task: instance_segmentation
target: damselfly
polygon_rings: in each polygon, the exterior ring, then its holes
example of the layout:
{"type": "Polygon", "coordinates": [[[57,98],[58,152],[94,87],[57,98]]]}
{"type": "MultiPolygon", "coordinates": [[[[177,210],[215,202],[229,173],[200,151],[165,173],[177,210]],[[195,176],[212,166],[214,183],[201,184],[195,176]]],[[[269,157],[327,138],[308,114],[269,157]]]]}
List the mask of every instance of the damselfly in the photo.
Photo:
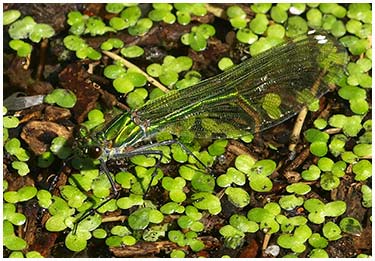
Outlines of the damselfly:
{"type": "MultiPolygon", "coordinates": [[[[162,152],[151,149],[157,145],[173,144],[174,140],[166,141],[161,144],[152,144],[144,146],[139,146],[140,142],[150,138],[160,131],[166,131],[174,135],[178,138],[187,135],[192,135],[196,138],[230,138],[235,139],[251,133],[259,132],[282,122],[299,112],[302,107],[307,105],[327,92],[329,88],[343,72],[343,68],[347,61],[347,55],[343,46],[333,38],[323,33],[314,33],[309,35],[290,40],[259,55],[245,61],[218,75],[186,88],[169,92],[161,97],[151,100],[141,107],[135,110],[123,113],[107,126],[102,132],[86,143],[84,152],[92,158],[99,159],[103,170],[108,173],[105,162],[109,160],[143,154],[156,154],[162,157],[162,152]]],[[[108,175],[113,187],[114,183],[113,179],[108,175]]]]}
{"type": "Polygon", "coordinates": [[[148,102],[143,106],[133,111],[124,113],[106,127],[98,139],[92,141],[89,147],[94,147],[97,153],[92,155],[105,161],[118,155],[125,153],[142,141],[151,137],[161,130],[170,132],[178,137],[192,133],[197,138],[238,138],[249,133],[259,132],[282,122],[296,114],[303,106],[307,105],[327,92],[336,79],[343,71],[343,67],[347,59],[346,51],[336,40],[326,34],[314,34],[298,38],[273,48],[226,71],[214,77],[205,80],[195,85],[179,90],[171,91],[163,96],[148,102]]]}

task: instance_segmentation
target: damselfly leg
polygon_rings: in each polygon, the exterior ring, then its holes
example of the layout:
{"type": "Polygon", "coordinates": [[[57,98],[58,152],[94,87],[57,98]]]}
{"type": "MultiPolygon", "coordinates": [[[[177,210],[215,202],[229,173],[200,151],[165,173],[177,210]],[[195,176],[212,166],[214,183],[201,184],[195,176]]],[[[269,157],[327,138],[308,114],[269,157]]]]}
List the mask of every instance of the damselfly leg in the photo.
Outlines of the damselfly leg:
{"type": "MultiPolygon", "coordinates": [[[[157,171],[160,166],[163,155],[162,150],[152,149],[161,146],[169,146],[173,144],[177,144],[187,153],[191,156],[205,169],[210,173],[210,169],[197,157],[184,144],[177,140],[167,140],[161,142],[145,145],[141,147],[135,149],[129,152],[120,153],[116,153],[112,154],[110,159],[124,159],[129,158],[140,155],[152,155],[156,156],[156,161],[153,172],[152,172],[150,181],[147,186],[144,190],[144,196],[147,195],[156,175],[157,175],[157,171]]],[[[93,208],[88,210],[76,221],[74,226],[73,233],[76,233],[77,227],[79,223],[88,217],[93,214],[101,207],[110,201],[110,200],[115,199],[119,196],[119,190],[117,190],[115,182],[112,177],[106,163],[103,159],[99,159],[100,163],[100,168],[102,172],[104,172],[110,183],[112,192],[106,199],[97,206],[93,208]]]]}

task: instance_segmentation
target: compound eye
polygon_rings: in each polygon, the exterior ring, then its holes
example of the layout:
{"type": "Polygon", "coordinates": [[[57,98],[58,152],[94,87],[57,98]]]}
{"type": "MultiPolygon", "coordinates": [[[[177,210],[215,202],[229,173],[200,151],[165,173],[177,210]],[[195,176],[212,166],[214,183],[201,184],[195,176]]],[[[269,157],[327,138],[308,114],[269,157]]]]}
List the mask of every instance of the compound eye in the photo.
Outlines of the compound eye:
{"type": "Polygon", "coordinates": [[[88,149],[88,154],[91,158],[95,159],[99,158],[99,157],[102,153],[102,149],[100,147],[96,146],[93,146],[88,149]]]}

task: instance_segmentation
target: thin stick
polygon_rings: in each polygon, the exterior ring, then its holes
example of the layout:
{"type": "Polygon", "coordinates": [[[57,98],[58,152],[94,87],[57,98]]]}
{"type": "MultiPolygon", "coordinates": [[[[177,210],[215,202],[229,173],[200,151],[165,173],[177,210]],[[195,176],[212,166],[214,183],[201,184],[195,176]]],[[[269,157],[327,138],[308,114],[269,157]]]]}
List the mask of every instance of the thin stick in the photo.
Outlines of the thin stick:
{"type": "Polygon", "coordinates": [[[291,142],[289,146],[289,151],[294,152],[299,139],[303,124],[307,114],[308,110],[306,106],[305,105],[298,115],[297,119],[295,124],[290,138],[291,142]]]}
{"type": "Polygon", "coordinates": [[[160,89],[164,92],[168,92],[170,90],[164,86],[155,79],[154,78],[150,76],[138,67],[117,54],[107,51],[102,51],[103,53],[114,60],[116,60],[120,61],[128,68],[133,68],[146,77],[146,78],[151,84],[160,89]]]}
{"type": "MultiPolygon", "coordinates": [[[[220,7],[212,5],[213,4],[205,4],[206,10],[214,15],[214,16],[225,20],[229,20],[229,19],[226,13],[226,12],[227,11],[220,7]]],[[[245,18],[246,22],[248,22],[250,21],[249,17],[247,17],[245,18]]]]}
{"type": "Polygon", "coordinates": [[[324,132],[331,135],[334,134],[340,133],[342,129],[340,128],[332,128],[324,130],[324,132]]]}
{"type": "Polygon", "coordinates": [[[215,16],[223,19],[227,19],[227,14],[226,16],[225,10],[219,7],[214,6],[211,4],[205,4],[206,10],[211,13],[215,16]]]}
{"type": "Polygon", "coordinates": [[[102,218],[102,223],[109,222],[117,222],[119,221],[124,222],[126,220],[127,216],[115,216],[111,217],[106,217],[102,218]]]}
{"type": "Polygon", "coordinates": [[[28,69],[30,65],[31,58],[31,54],[28,54],[25,58],[25,64],[23,65],[23,69],[25,70],[29,70],[28,69]]]}
{"type": "Polygon", "coordinates": [[[263,242],[262,247],[263,252],[268,246],[269,241],[271,237],[271,234],[267,233],[266,233],[264,237],[264,238],[263,242]]]}
{"type": "Polygon", "coordinates": [[[47,48],[48,44],[48,39],[46,38],[42,40],[40,47],[40,57],[39,64],[37,69],[36,78],[37,80],[41,80],[42,78],[43,73],[45,65],[45,61],[47,48]]]}

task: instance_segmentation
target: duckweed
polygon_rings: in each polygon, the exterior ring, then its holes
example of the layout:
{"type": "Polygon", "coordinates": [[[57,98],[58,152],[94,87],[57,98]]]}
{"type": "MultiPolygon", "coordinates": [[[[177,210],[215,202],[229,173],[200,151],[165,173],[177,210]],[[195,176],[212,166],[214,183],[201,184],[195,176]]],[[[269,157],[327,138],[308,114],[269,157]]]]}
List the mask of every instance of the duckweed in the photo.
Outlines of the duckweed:
{"type": "MultiPolygon", "coordinates": [[[[275,4],[265,3],[249,5],[255,16],[249,18],[239,6],[233,5],[226,9],[226,13],[241,46],[247,43],[251,55],[255,55],[282,42],[284,38],[306,33],[310,28],[328,30],[343,43],[354,57],[348,65],[348,74],[340,79],[338,94],[351,109],[344,114],[334,114],[326,119],[320,118],[314,121],[314,128],[306,129],[304,136],[314,157],[313,164],[305,164],[298,170],[303,180],[286,186],[285,190],[293,195],[281,195],[278,202],[267,203],[264,207],[249,208],[250,194],[270,191],[274,184],[269,175],[276,176],[276,162],[270,159],[256,160],[247,155],[240,155],[235,160],[235,166],[213,176],[198,170],[196,160],[177,145],[161,146],[164,156],[161,161],[164,165],[173,160],[180,163],[177,172],[171,176],[163,176],[163,172],[158,169],[153,180],[152,175],[156,162],[155,157],[135,156],[128,161],[136,167],[115,174],[114,179],[125,192],[119,199],[113,199],[98,209],[96,214],[80,222],[77,228],[78,234],[68,233],[64,242],[69,250],[78,251],[85,249],[90,238],[103,239],[108,246],[134,245],[139,240],[154,242],[164,237],[182,247],[189,246],[192,251],[201,251],[206,246],[197,238],[199,233],[206,230],[202,217],[205,213],[216,215],[220,213],[222,201],[215,190],[216,185],[223,188],[224,195],[234,207],[248,209],[247,217],[236,213],[219,230],[227,247],[236,248],[241,246],[247,233],[255,233],[260,229],[261,233],[270,234],[278,232],[276,241],[278,245],[295,253],[286,256],[296,256],[306,250],[307,241],[311,247],[305,254],[310,257],[329,257],[325,249],[329,243],[342,237],[342,233],[358,236],[363,231],[360,222],[354,218],[342,216],[346,210],[346,202],[337,200],[325,203],[318,199],[306,197],[312,187],[327,190],[337,188],[343,175],[353,175],[355,181],[361,182],[362,206],[371,208],[371,188],[365,184],[371,176],[372,161],[366,159],[371,155],[371,121],[361,123],[370,109],[367,93],[372,83],[370,73],[372,68],[370,44],[367,39],[371,28],[371,4],[354,3],[347,6],[334,3],[314,4],[275,4]],[[128,219],[121,224],[99,229],[102,220],[99,214],[118,209],[125,210],[128,219]],[[144,198],[145,190],[150,186],[154,186],[159,182],[171,200],[158,205],[144,198]],[[176,216],[174,231],[169,229],[164,220],[166,214],[176,216]],[[308,223],[323,224],[321,231],[311,230],[308,223]],[[338,134],[331,135],[324,131],[328,127],[338,128],[338,134]],[[297,213],[305,208],[308,219],[297,213]],[[336,219],[340,221],[339,225],[331,221],[336,219]],[[304,181],[319,181],[310,183],[304,181]]],[[[39,206],[48,210],[52,217],[46,222],[46,230],[58,232],[73,228],[75,220],[93,205],[98,205],[111,193],[110,181],[96,169],[72,173],[67,184],[60,187],[61,198],[52,196],[50,192],[30,187],[4,192],[4,246],[12,251],[11,257],[40,257],[39,252],[25,252],[26,242],[15,234],[13,226],[26,223],[26,216],[16,212],[15,203],[27,201],[36,196],[39,206]],[[91,195],[90,203],[84,189],[91,195]]],[[[104,7],[111,14],[108,26],[101,18],[85,15],[75,11],[69,13],[67,22],[70,26],[70,35],[64,38],[64,45],[79,58],[100,59],[101,53],[89,46],[80,36],[86,34],[93,36],[127,29],[129,35],[144,36],[156,22],[189,24],[193,16],[204,16],[207,12],[204,4],[162,3],[153,4],[150,12],[142,14],[143,10],[135,4],[111,3],[104,7]]],[[[158,89],[149,90],[145,77],[132,69],[126,70],[119,61],[104,67],[104,76],[112,80],[115,91],[123,94],[130,108],[137,108],[149,100],[164,94],[158,89]]],[[[4,12],[3,23],[9,25],[14,39],[9,42],[10,47],[23,57],[30,56],[33,46],[26,41],[38,42],[43,38],[53,37],[54,32],[49,26],[37,23],[30,17],[19,18],[21,14],[16,9],[4,12]]],[[[147,73],[172,89],[183,88],[199,82],[202,75],[195,71],[189,71],[193,65],[192,58],[166,56],[162,64],[152,63],[146,69],[147,73]]],[[[207,151],[197,152],[201,147],[194,139],[193,134],[186,131],[183,138],[196,156],[209,166],[225,152],[228,141],[219,139],[207,146],[207,151]]],[[[30,171],[27,161],[30,157],[18,139],[5,135],[5,151],[10,155],[12,168],[20,175],[27,175],[30,171]]],[[[181,42],[196,51],[206,50],[208,39],[216,34],[215,28],[207,23],[192,27],[191,32],[182,36],[181,42]]],[[[44,168],[51,166],[55,157],[66,160],[71,153],[65,139],[56,137],[47,151],[37,157],[37,167],[44,168]]],[[[124,42],[116,38],[110,38],[100,44],[100,50],[115,50],[128,58],[137,58],[145,54],[140,46],[124,46],[124,42]]],[[[46,102],[68,108],[74,107],[76,98],[69,93],[62,93],[57,89],[46,98],[46,102]]],[[[99,107],[88,113],[88,120],[82,123],[89,131],[106,122],[103,112],[99,107]]],[[[5,128],[19,128],[19,120],[13,116],[6,116],[3,121],[5,128]]],[[[218,63],[219,70],[228,70],[234,62],[225,56],[218,63]]],[[[188,247],[181,250],[172,250],[169,256],[181,258],[188,254],[188,247]]],[[[312,109],[319,110],[319,103],[317,99],[312,109]]],[[[173,138],[170,134],[159,140],[167,140],[173,138]]],[[[4,189],[8,188],[5,180],[4,189]]]]}
{"type": "Polygon", "coordinates": [[[342,237],[341,232],[341,231],[340,227],[336,224],[330,221],[325,224],[324,224],[322,229],[323,233],[324,236],[330,241],[332,241],[340,239],[342,237]]]}
{"type": "Polygon", "coordinates": [[[362,185],[361,189],[362,197],[362,205],[367,208],[371,207],[372,205],[372,190],[369,186],[365,185],[362,185]]]}
{"type": "Polygon", "coordinates": [[[192,27],[191,32],[185,34],[181,36],[181,42],[186,45],[189,45],[193,50],[197,51],[201,51],[205,50],[207,46],[207,39],[215,34],[215,29],[212,25],[206,24],[200,24],[202,25],[192,27]]]}
{"type": "Polygon", "coordinates": [[[353,172],[355,175],[355,180],[359,181],[363,181],[367,179],[372,176],[372,164],[367,160],[362,160],[357,163],[353,165],[353,172]]]}
{"type": "Polygon", "coordinates": [[[121,49],[121,53],[124,57],[131,58],[139,57],[139,56],[143,55],[144,51],[143,48],[139,47],[140,46],[132,45],[134,46],[129,46],[121,49]]]}
{"type": "Polygon", "coordinates": [[[64,108],[73,108],[76,103],[77,99],[75,95],[72,91],[64,89],[56,89],[49,94],[45,96],[44,101],[45,102],[51,104],[56,104],[64,108]]]}
{"type": "Polygon", "coordinates": [[[17,51],[17,55],[20,57],[26,57],[30,55],[32,51],[32,46],[29,44],[21,40],[15,39],[17,40],[12,40],[9,42],[9,46],[14,50],[17,51]]]}
{"type": "Polygon", "coordinates": [[[288,16],[288,15],[285,9],[284,9],[278,5],[271,7],[271,17],[275,22],[279,23],[283,23],[287,20],[288,16]]]}
{"type": "Polygon", "coordinates": [[[230,187],[225,190],[225,194],[227,195],[230,202],[237,207],[242,208],[246,206],[250,203],[250,196],[244,189],[240,188],[232,188],[230,187]]]}
{"type": "Polygon", "coordinates": [[[29,156],[25,149],[24,150],[21,146],[21,142],[16,138],[12,138],[5,143],[5,149],[10,155],[14,155],[20,161],[28,161],[30,157],[29,156]]]}
{"type": "Polygon", "coordinates": [[[21,16],[21,12],[17,10],[11,10],[4,11],[3,16],[3,25],[8,25],[14,22],[21,16]]]}
{"type": "Polygon", "coordinates": [[[259,35],[263,34],[266,30],[269,22],[265,14],[257,14],[250,22],[249,26],[252,32],[259,35]]]}

